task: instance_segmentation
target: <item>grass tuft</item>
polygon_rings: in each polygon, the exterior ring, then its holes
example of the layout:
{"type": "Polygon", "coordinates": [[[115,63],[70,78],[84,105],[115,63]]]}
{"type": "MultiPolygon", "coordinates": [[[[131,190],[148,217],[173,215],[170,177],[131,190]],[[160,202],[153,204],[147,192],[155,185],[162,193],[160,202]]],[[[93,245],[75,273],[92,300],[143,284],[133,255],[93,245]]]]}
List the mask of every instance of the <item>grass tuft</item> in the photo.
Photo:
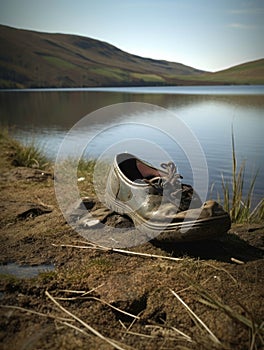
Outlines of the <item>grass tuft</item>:
{"type": "Polygon", "coordinates": [[[249,350],[258,349],[258,345],[263,346],[264,342],[263,335],[264,337],[264,323],[254,318],[254,316],[245,306],[238,302],[241,309],[241,313],[232,308],[228,305],[223,302],[220,298],[209,293],[208,290],[198,283],[190,278],[187,278],[189,282],[200,297],[198,300],[201,303],[212,308],[213,309],[221,311],[231,319],[240,324],[245,328],[249,330],[250,336],[250,341],[249,350]]]}
{"type": "Polygon", "coordinates": [[[15,152],[13,156],[13,161],[12,163],[17,166],[23,166],[33,168],[44,169],[48,167],[49,163],[49,161],[39,146],[34,143],[34,141],[33,141],[28,144],[24,145],[18,142],[14,141],[14,146],[15,152]]]}
{"type": "Polygon", "coordinates": [[[94,160],[87,160],[83,158],[81,158],[78,164],[78,167],[77,172],[78,176],[84,176],[88,174],[90,174],[90,177],[93,174],[95,165],[96,165],[96,161],[94,160]]]}
{"type": "Polygon", "coordinates": [[[22,143],[12,138],[9,134],[8,129],[2,129],[0,132],[0,139],[6,142],[9,147],[12,151],[9,155],[12,160],[12,164],[16,166],[21,166],[40,169],[44,169],[48,167],[50,163],[47,157],[44,153],[40,145],[36,144],[33,140],[26,144],[22,144],[22,143]]]}
{"type": "Polygon", "coordinates": [[[231,220],[234,223],[256,222],[260,221],[264,219],[264,198],[259,202],[255,208],[252,208],[252,199],[256,180],[258,172],[255,173],[250,182],[249,188],[246,194],[244,196],[244,181],[246,165],[245,160],[238,169],[237,164],[237,160],[235,148],[235,141],[233,129],[232,130],[232,179],[231,183],[222,175],[223,202],[223,206],[226,211],[230,214],[231,220]]]}

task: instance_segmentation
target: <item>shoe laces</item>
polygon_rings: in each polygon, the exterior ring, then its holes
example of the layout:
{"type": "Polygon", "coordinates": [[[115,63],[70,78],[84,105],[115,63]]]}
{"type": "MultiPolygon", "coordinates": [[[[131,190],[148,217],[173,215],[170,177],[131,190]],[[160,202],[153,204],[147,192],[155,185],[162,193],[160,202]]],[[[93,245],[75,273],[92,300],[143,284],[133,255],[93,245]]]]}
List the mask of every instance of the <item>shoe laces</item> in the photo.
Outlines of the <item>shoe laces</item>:
{"type": "Polygon", "coordinates": [[[166,174],[162,176],[155,177],[149,180],[145,179],[144,180],[154,188],[156,189],[158,193],[163,194],[174,204],[176,204],[179,206],[179,200],[175,203],[176,197],[179,198],[179,192],[183,192],[182,184],[180,180],[183,178],[177,171],[177,167],[176,167],[175,163],[171,162],[165,163],[161,163],[160,167],[166,170],[166,174]]]}

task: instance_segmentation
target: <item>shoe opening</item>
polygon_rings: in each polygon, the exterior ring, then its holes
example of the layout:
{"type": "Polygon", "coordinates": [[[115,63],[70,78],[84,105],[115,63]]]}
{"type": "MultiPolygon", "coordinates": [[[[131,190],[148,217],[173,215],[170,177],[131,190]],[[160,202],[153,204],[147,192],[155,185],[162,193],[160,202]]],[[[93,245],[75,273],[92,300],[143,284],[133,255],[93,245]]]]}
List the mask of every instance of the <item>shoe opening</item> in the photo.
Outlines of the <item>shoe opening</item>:
{"type": "Polygon", "coordinates": [[[133,181],[147,179],[151,179],[155,177],[160,177],[164,175],[165,174],[142,161],[130,154],[126,153],[121,153],[123,154],[120,154],[116,157],[119,167],[122,172],[129,180],[133,181]]]}

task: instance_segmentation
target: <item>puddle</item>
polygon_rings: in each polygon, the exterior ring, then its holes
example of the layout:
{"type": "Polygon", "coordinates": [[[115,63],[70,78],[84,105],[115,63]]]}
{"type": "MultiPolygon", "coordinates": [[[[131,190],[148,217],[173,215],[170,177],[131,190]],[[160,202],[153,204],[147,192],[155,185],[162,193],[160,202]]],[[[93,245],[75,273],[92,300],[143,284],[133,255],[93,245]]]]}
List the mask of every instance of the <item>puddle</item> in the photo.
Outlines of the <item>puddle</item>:
{"type": "Polygon", "coordinates": [[[4,274],[14,276],[20,278],[32,278],[38,276],[39,273],[44,272],[53,271],[56,267],[52,264],[46,264],[33,266],[27,265],[19,265],[15,263],[11,263],[4,265],[0,265],[0,274],[4,274]]]}

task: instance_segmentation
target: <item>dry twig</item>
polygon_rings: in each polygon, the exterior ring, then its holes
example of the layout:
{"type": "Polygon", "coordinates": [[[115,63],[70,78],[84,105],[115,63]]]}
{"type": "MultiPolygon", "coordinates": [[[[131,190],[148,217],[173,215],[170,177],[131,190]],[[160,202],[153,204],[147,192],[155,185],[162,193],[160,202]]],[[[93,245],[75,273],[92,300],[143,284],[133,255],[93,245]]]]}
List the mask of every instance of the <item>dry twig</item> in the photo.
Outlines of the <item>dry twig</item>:
{"type": "Polygon", "coordinates": [[[0,307],[4,308],[17,310],[40,316],[50,318],[57,320],[64,321],[72,321],[72,319],[69,319],[57,316],[54,315],[41,313],[36,311],[24,308],[18,306],[10,305],[0,305],[0,307]]]}
{"type": "Polygon", "coordinates": [[[125,350],[129,347],[126,346],[126,349],[115,341],[104,336],[98,331],[82,320],[77,316],[73,314],[62,306],[61,304],[52,297],[48,291],[45,291],[46,296],[60,309],[68,315],[78,322],[87,329],[93,334],[105,342],[106,342],[111,345],[116,349],[121,350],[125,350]]]}
{"type": "Polygon", "coordinates": [[[138,252],[125,250],[116,248],[111,248],[92,243],[87,242],[87,244],[85,245],[79,245],[63,244],[59,245],[53,244],[51,245],[58,247],[66,247],[82,249],[91,249],[103,251],[108,252],[113,252],[127,255],[131,255],[144,257],[160,259],[174,261],[182,261],[185,259],[183,258],[178,258],[153,254],[142,253],[138,252]]]}
{"type": "Polygon", "coordinates": [[[79,300],[83,299],[88,300],[95,300],[100,302],[105,305],[106,305],[115,310],[126,315],[136,319],[140,319],[140,317],[127,312],[118,308],[103,300],[96,297],[85,297],[86,294],[88,294],[88,293],[84,293],[83,295],[76,297],[71,298],[63,297],[57,297],[53,299],[60,300],[65,300],[69,301],[74,300],[79,300]]]}
{"type": "Polygon", "coordinates": [[[190,308],[180,297],[177,293],[170,289],[170,290],[174,296],[178,299],[187,310],[194,319],[199,322],[199,323],[209,334],[211,338],[216,344],[220,345],[221,343],[218,339],[213,333],[206,325],[190,308]]]}

